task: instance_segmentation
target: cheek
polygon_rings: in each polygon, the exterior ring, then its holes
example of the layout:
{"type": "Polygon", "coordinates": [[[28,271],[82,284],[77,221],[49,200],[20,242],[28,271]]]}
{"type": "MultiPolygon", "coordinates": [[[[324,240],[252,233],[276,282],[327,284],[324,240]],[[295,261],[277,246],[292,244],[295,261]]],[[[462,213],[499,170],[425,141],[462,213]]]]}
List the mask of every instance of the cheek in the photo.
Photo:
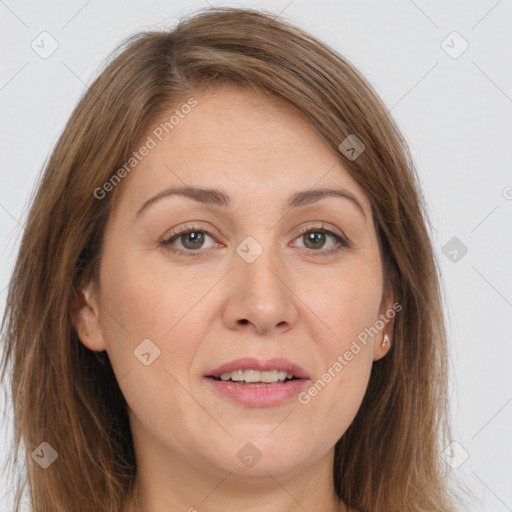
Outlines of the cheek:
{"type": "Polygon", "coordinates": [[[156,389],[165,384],[164,389],[169,388],[169,383],[152,382],[153,368],[166,369],[185,383],[188,371],[207,328],[204,319],[205,295],[218,279],[210,275],[186,277],[154,252],[150,253],[141,250],[133,250],[118,254],[117,258],[106,256],[102,264],[102,282],[105,290],[102,294],[102,326],[108,353],[117,376],[121,378],[127,373],[145,386],[156,389]]]}
{"type": "Polygon", "coordinates": [[[127,252],[114,260],[105,256],[101,277],[104,289],[102,293],[102,327],[106,342],[108,355],[118,382],[131,410],[140,421],[146,422],[146,428],[153,422],[163,425],[171,425],[185,407],[190,407],[190,395],[183,389],[189,387],[188,372],[198,346],[201,324],[196,311],[199,305],[194,308],[205,291],[203,286],[195,287],[187,280],[188,286],[175,272],[172,276],[168,269],[147,263],[152,259],[142,251],[127,252]]]}
{"type": "Polygon", "coordinates": [[[324,367],[323,373],[319,374],[300,398],[302,404],[311,407],[309,417],[320,418],[325,418],[324,428],[328,439],[338,439],[349,427],[357,413],[367,389],[373,362],[373,344],[369,342],[360,342],[357,336],[360,332],[360,326],[365,324],[366,316],[356,309],[351,317],[348,313],[342,316],[336,327],[338,335],[334,341],[324,342],[321,350],[324,367]]]}
{"type": "Polygon", "coordinates": [[[335,369],[339,370],[339,374],[329,383],[330,387],[325,396],[324,406],[324,410],[327,410],[337,433],[346,431],[355,417],[359,409],[364,396],[366,392],[372,367],[371,348],[362,346],[360,353],[354,354],[352,360],[341,363],[333,369],[333,374],[335,369]]]}
{"type": "Polygon", "coordinates": [[[113,318],[115,312],[115,320],[130,332],[134,340],[141,337],[161,340],[186,314],[198,299],[198,281],[183,283],[179,272],[170,264],[162,264],[166,261],[157,255],[157,250],[148,251],[139,249],[122,253],[116,259],[105,257],[102,270],[102,280],[105,290],[105,301],[110,305],[113,318]]]}
{"type": "Polygon", "coordinates": [[[329,289],[317,294],[318,303],[323,310],[323,315],[331,335],[325,338],[325,353],[329,355],[329,362],[333,362],[337,356],[351,349],[354,340],[363,347],[371,344],[372,337],[366,334],[375,324],[379,317],[379,310],[382,292],[382,285],[380,273],[371,265],[354,265],[353,267],[340,273],[340,278],[330,281],[329,289]]]}
{"type": "Polygon", "coordinates": [[[316,311],[323,311],[321,316],[328,328],[322,336],[311,333],[312,337],[321,348],[324,371],[307,391],[312,406],[320,416],[328,411],[333,431],[343,432],[349,426],[356,414],[367,388],[373,362],[373,347],[372,328],[378,318],[382,290],[379,272],[370,273],[365,269],[354,266],[351,272],[344,272],[338,280],[332,281],[328,293],[316,293],[316,311]]]}

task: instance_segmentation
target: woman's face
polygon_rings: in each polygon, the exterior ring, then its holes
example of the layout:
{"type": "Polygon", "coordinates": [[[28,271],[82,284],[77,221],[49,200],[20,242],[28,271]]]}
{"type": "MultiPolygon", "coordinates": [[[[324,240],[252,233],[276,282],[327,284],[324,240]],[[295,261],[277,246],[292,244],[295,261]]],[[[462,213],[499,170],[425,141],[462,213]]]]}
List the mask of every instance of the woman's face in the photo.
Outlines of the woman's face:
{"type": "MultiPolygon", "coordinates": [[[[173,115],[174,109],[160,118],[141,141],[150,149],[117,187],[113,209],[105,230],[98,288],[86,288],[86,300],[75,323],[83,343],[92,350],[106,350],[128,406],[138,459],[167,467],[194,468],[224,477],[228,471],[240,479],[295,474],[332,457],[332,448],[353,421],[366,390],[373,361],[385,355],[389,347],[381,348],[383,329],[375,337],[364,335],[390,309],[391,299],[383,301],[383,279],[379,250],[369,200],[309,124],[280,102],[241,90],[226,87],[194,96],[198,104],[191,109],[177,107],[179,120],[167,133],[160,127],[173,115]],[[302,379],[261,385],[246,385],[235,379],[262,381],[282,378],[287,371],[302,379]],[[319,189],[342,189],[353,197],[314,194],[319,189]],[[210,189],[186,194],[163,194],[171,188],[210,189]],[[261,370],[265,373],[239,371],[230,374],[229,370],[261,370]],[[236,362],[247,357],[257,361],[236,362]]],[[[392,320],[384,329],[391,335],[392,320]]]]}

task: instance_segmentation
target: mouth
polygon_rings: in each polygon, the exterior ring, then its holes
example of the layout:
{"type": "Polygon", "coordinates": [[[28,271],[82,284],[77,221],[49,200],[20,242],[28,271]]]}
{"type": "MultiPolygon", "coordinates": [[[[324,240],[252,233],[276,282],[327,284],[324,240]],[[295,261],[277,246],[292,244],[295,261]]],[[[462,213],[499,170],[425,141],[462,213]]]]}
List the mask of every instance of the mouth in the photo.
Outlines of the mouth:
{"type": "Polygon", "coordinates": [[[228,382],[240,385],[253,387],[270,386],[268,385],[283,384],[295,380],[300,380],[299,378],[293,375],[293,373],[282,370],[278,370],[262,371],[254,369],[240,369],[230,372],[223,373],[219,376],[208,375],[206,377],[217,381],[228,382]]]}
{"type": "Polygon", "coordinates": [[[204,375],[205,379],[210,382],[214,391],[220,396],[239,403],[249,407],[265,407],[278,405],[290,399],[301,391],[310,379],[305,370],[299,366],[285,359],[274,359],[263,361],[253,358],[242,358],[223,365],[211,371],[204,375]]]}
{"type": "Polygon", "coordinates": [[[246,357],[231,361],[216,368],[208,372],[205,376],[216,380],[227,381],[244,384],[266,384],[283,383],[287,381],[301,379],[309,379],[309,376],[303,368],[287,359],[279,358],[270,359],[265,361],[252,357],[246,357]]]}

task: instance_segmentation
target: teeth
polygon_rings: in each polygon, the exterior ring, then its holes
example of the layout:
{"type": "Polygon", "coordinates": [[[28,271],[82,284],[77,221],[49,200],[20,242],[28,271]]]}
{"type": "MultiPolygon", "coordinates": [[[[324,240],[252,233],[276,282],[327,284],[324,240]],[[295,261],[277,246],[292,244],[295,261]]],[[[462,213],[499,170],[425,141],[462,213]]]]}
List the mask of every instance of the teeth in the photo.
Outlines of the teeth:
{"type": "MultiPolygon", "coordinates": [[[[261,382],[261,373],[263,372],[256,370],[246,370],[242,373],[244,373],[244,378],[245,382],[252,382],[256,383],[257,382],[261,382]]],[[[264,373],[268,373],[270,372],[266,372],[264,373]]]]}
{"type": "Polygon", "coordinates": [[[242,370],[239,370],[231,372],[231,379],[235,381],[240,381],[244,380],[244,374],[242,370]]]}
{"type": "Polygon", "coordinates": [[[278,374],[278,379],[282,381],[284,381],[288,376],[288,378],[292,378],[293,376],[293,374],[287,374],[287,372],[285,371],[280,370],[276,373],[278,374]]]}
{"type": "Polygon", "coordinates": [[[261,371],[260,374],[260,382],[270,383],[274,382],[278,382],[278,373],[277,369],[272,371],[261,371]]]}
{"type": "Polygon", "coordinates": [[[220,379],[223,381],[231,380],[237,382],[244,381],[248,383],[255,383],[259,382],[268,383],[272,383],[285,380],[286,378],[291,379],[293,378],[293,374],[285,371],[280,370],[262,371],[250,369],[246,369],[244,370],[238,370],[226,373],[220,375],[220,379]]]}

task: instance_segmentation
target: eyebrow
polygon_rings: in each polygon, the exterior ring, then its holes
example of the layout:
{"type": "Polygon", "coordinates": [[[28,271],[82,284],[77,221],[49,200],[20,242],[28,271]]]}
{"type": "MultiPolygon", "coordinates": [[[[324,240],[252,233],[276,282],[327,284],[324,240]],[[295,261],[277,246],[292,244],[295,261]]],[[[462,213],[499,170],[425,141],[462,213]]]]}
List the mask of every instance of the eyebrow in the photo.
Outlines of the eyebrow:
{"type": "MultiPolygon", "coordinates": [[[[136,214],[136,217],[151,205],[163,198],[175,195],[187,197],[193,200],[207,205],[228,208],[232,207],[233,203],[229,195],[219,189],[195,187],[196,186],[184,186],[166,189],[145,201],[136,214]]],[[[356,207],[366,220],[366,214],[361,204],[356,197],[352,193],[345,189],[339,188],[318,188],[294,193],[289,198],[285,209],[289,209],[306,206],[317,202],[328,197],[339,197],[350,201],[356,207]]]]}

